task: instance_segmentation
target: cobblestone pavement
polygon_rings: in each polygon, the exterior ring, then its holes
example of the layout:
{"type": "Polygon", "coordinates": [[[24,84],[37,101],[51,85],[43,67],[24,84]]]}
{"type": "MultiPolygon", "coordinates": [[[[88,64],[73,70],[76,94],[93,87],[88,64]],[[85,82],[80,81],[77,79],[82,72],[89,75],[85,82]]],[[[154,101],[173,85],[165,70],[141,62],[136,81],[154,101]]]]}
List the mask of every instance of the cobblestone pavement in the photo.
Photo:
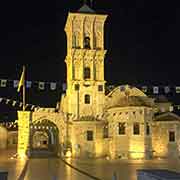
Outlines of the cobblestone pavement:
{"type": "MultiPolygon", "coordinates": [[[[84,171],[92,175],[97,177],[102,180],[112,180],[113,173],[117,174],[118,180],[136,180],[136,169],[167,169],[176,171],[180,172],[180,160],[145,160],[147,161],[141,160],[105,160],[101,159],[93,160],[85,160],[69,159],[68,162],[79,169],[84,171]]],[[[47,159],[30,159],[25,176],[25,180],[91,180],[93,179],[73,169],[65,164],[60,159],[56,158],[51,158],[47,159]]],[[[8,176],[8,180],[16,180],[20,175],[22,171],[25,164],[25,160],[19,160],[10,158],[15,154],[13,151],[0,151],[0,171],[7,170],[9,174],[8,176]]]]}

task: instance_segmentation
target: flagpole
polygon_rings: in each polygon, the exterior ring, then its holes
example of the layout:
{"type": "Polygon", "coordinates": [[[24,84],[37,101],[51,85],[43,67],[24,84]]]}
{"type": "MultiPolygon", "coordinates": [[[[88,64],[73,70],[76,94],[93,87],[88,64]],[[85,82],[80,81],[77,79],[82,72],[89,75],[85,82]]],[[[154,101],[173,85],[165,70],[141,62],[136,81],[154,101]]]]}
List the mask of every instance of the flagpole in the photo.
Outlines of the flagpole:
{"type": "Polygon", "coordinates": [[[26,104],[25,106],[26,101],[25,96],[26,98],[25,93],[25,88],[26,90],[25,83],[25,65],[23,65],[24,78],[23,76],[24,80],[23,78],[23,111],[25,111],[25,108],[26,104]]]}

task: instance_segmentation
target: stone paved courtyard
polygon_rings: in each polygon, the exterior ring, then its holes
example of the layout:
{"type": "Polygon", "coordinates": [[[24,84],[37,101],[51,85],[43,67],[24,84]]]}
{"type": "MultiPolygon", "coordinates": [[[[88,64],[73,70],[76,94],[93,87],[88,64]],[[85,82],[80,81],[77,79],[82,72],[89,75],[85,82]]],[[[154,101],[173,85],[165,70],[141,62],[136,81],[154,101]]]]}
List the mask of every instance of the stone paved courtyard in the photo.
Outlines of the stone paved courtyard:
{"type": "MultiPolygon", "coordinates": [[[[159,168],[163,169],[167,169],[180,172],[180,160],[176,159],[166,160],[150,160],[146,161],[140,160],[105,160],[101,159],[95,160],[79,160],[75,159],[71,160],[66,160],[76,167],[97,177],[102,180],[111,180],[114,172],[118,175],[118,180],[136,180],[136,169],[142,169],[146,168],[155,169],[159,168]]],[[[52,158],[50,159],[30,159],[25,176],[24,180],[90,180],[93,178],[90,178],[73,169],[65,164],[60,159],[56,158],[52,158]]],[[[16,159],[11,157],[16,153],[13,151],[0,151],[0,171],[9,171],[8,180],[16,180],[20,176],[22,171],[25,164],[25,160],[16,159]]]]}

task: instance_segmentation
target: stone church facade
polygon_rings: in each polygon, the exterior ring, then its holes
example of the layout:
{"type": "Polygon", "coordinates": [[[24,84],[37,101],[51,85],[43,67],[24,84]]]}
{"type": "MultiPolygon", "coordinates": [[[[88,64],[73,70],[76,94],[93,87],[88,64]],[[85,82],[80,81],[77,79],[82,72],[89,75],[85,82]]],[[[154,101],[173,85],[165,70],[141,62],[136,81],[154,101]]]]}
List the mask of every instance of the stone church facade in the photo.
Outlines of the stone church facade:
{"type": "Polygon", "coordinates": [[[37,109],[33,112],[23,111],[18,111],[18,155],[36,155],[41,152],[44,153],[57,154],[79,158],[87,157],[92,158],[102,157],[117,158],[143,158],[147,159],[155,157],[167,157],[172,155],[178,157],[180,154],[180,117],[169,111],[171,104],[166,102],[159,105],[154,99],[149,97],[143,92],[135,87],[132,87],[128,85],[118,86],[109,93],[105,95],[104,62],[106,51],[104,48],[104,24],[108,15],[100,14],[96,14],[89,6],[85,5],[76,12],[69,12],[65,28],[67,40],[67,55],[65,59],[67,70],[67,88],[66,93],[62,95],[59,108],[41,108],[37,109]],[[166,107],[165,112],[159,112],[162,106],[166,107]],[[157,117],[155,114],[160,113],[157,117]]]}

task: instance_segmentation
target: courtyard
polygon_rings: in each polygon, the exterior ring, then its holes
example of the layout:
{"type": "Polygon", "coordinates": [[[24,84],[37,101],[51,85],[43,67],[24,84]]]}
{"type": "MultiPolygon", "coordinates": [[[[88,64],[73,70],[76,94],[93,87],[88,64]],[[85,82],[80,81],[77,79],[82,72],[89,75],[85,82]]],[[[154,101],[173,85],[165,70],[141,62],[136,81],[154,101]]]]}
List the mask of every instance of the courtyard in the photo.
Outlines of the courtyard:
{"type": "Polygon", "coordinates": [[[180,172],[180,159],[164,159],[142,160],[115,160],[95,159],[97,160],[89,159],[66,159],[67,162],[72,165],[75,169],[71,167],[66,164],[59,158],[34,158],[29,160],[26,168],[24,168],[26,163],[26,159],[17,159],[15,156],[16,152],[13,150],[7,150],[5,151],[1,151],[0,162],[0,171],[8,171],[8,180],[15,180],[20,178],[24,178],[26,180],[89,180],[94,179],[88,176],[79,171],[82,171],[96,177],[100,180],[111,180],[114,173],[116,173],[118,180],[136,180],[136,169],[166,169],[178,172],[180,172]]]}

